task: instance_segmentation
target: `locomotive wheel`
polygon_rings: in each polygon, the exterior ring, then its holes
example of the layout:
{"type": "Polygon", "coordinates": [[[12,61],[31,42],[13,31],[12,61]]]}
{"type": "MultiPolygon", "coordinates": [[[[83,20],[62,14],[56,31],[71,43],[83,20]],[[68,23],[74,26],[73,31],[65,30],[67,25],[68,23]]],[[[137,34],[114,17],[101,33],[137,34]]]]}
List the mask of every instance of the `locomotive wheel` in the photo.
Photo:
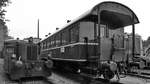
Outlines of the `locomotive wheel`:
{"type": "Polygon", "coordinates": [[[111,79],[114,77],[114,73],[108,69],[104,69],[104,71],[103,75],[104,79],[110,80],[111,79]]]}
{"type": "Polygon", "coordinates": [[[53,62],[51,60],[47,60],[45,63],[46,67],[49,69],[51,69],[53,66],[53,62]]]}

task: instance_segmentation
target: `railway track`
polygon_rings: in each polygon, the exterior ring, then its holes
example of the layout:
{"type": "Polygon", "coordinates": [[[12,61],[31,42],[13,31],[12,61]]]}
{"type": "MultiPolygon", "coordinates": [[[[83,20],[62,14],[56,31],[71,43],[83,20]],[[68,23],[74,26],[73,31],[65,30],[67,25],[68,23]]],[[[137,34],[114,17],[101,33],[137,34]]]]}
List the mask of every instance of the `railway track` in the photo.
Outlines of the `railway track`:
{"type": "Polygon", "coordinates": [[[21,84],[54,84],[52,82],[47,79],[43,78],[32,78],[28,79],[23,79],[18,83],[21,84]]]}
{"type": "Polygon", "coordinates": [[[24,78],[20,80],[17,81],[5,80],[4,84],[54,84],[52,82],[47,79],[40,77],[36,77],[32,78],[24,78]]]}
{"type": "Polygon", "coordinates": [[[136,69],[134,70],[133,70],[129,73],[127,75],[133,76],[146,79],[150,79],[150,70],[144,70],[136,69]]]}
{"type": "MultiPolygon", "coordinates": [[[[63,71],[63,73],[60,71],[56,71],[56,69],[54,73],[58,74],[56,75],[62,78],[59,78],[59,79],[64,81],[65,83],[62,84],[122,84],[117,81],[111,81],[105,80],[101,78],[97,78],[89,74],[81,73],[80,74],[68,72],[63,71]]],[[[58,77],[53,78],[55,79],[58,77]]],[[[58,83],[61,84],[63,83],[58,83]]]]}
{"type": "Polygon", "coordinates": [[[141,78],[146,79],[150,79],[150,75],[145,75],[141,74],[143,75],[132,73],[128,73],[129,77],[130,76],[141,78]]]}
{"type": "MultiPolygon", "coordinates": [[[[135,74],[131,73],[126,75],[121,75],[126,77],[120,79],[124,79],[122,80],[121,81],[111,80],[112,81],[105,80],[101,78],[94,78],[93,76],[86,74],[78,74],[62,71],[64,72],[58,71],[54,71],[53,75],[47,78],[48,79],[38,78],[26,78],[19,81],[10,81],[7,83],[4,84],[130,84],[130,83],[125,83],[124,82],[125,79],[126,81],[127,79],[127,82],[129,81],[128,80],[130,80],[132,81],[133,80],[129,78],[133,78],[137,80],[140,79],[149,79],[149,77],[146,77],[149,75],[140,75],[133,73],[135,74]]],[[[143,84],[145,83],[141,83],[139,84],[143,84]]]]}

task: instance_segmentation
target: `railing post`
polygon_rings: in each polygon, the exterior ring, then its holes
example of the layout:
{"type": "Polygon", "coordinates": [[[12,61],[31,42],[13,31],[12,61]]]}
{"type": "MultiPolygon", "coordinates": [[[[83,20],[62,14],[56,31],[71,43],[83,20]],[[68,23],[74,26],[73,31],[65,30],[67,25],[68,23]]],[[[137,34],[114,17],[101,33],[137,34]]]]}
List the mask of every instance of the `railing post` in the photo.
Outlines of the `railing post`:
{"type": "MultiPolygon", "coordinates": [[[[133,57],[132,58],[136,57],[135,56],[135,31],[134,18],[134,14],[132,14],[132,55],[133,57]]],[[[133,61],[134,61],[134,60],[133,59],[133,61]]]]}
{"type": "Polygon", "coordinates": [[[99,55],[98,64],[98,68],[100,68],[100,64],[101,52],[101,33],[100,24],[101,20],[100,22],[101,19],[100,14],[100,10],[98,6],[98,12],[97,10],[98,18],[98,42],[99,46],[98,44],[99,50],[99,55]]]}

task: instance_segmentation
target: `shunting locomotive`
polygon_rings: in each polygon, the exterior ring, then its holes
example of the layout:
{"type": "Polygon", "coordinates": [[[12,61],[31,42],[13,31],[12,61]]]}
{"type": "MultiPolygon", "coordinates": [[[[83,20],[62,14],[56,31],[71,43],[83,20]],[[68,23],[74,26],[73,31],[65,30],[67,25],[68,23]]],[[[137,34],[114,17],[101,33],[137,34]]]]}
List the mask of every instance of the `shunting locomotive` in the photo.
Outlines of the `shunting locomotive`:
{"type": "Polygon", "coordinates": [[[46,77],[51,75],[51,70],[49,69],[53,66],[50,66],[50,63],[48,67],[46,66],[47,64],[43,61],[38,58],[40,53],[39,52],[39,45],[36,44],[32,42],[32,38],[29,38],[29,41],[22,40],[16,39],[18,40],[6,40],[4,43],[3,55],[4,57],[4,70],[5,72],[11,80],[20,80],[21,78],[30,77],[46,77]]]}
{"type": "MultiPolygon", "coordinates": [[[[99,77],[103,74],[104,79],[112,79],[115,75],[115,73],[119,79],[118,73],[117,75],[118,67],[118,63],[124,62],[129,59],[128,58],[127,54],[126,56],[126,51],[124,37],[124,27],[132,25],[132,32],[133,40],[135,36],[135,24],[139,23],[139,21],[137,17],[133,11],[131,9],[124,5],[116,2],[106,1],[108,2],[103,2],[98,4],[78,18],[68,23],[63,28],[59,30],[55,33],[51,35],[47,38],[42,41],[41,42],[41,56],[44,57],[48,57],[53,60],[54,64],[55,67],[62,68],[66,68],[79,73],[84,73],[89,74],[93,76],[99,77]]],[[[134,57],[134,46],[135,40],[134,40],[133,41],[132,57],[134,57]]]]}

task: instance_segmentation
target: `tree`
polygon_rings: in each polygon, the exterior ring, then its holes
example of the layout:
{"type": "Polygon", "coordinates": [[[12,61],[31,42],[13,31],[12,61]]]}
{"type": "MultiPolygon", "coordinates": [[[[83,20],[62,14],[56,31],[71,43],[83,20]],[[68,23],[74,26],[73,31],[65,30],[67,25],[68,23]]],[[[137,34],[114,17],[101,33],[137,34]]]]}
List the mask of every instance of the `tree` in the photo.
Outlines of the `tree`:
{"type": "Polygon", "coordinates": [[[144,40],[143,43],[143,47],[148,47],[149,44],[150,46],[150,36],[146,39],[148,40],[144,40]]]}
{"type": "Polygon", "coordinates": [[[5,11],[4,7],[8,6],[9,3],[11,3],[10,0],[0,0],[0,57],[2,57],[2,51],[4,43],[4,40],[8,39],[10,36],[8,36],[8,29],[5,23],[6,23],[5,15],[6,9],[5,11]]]}

